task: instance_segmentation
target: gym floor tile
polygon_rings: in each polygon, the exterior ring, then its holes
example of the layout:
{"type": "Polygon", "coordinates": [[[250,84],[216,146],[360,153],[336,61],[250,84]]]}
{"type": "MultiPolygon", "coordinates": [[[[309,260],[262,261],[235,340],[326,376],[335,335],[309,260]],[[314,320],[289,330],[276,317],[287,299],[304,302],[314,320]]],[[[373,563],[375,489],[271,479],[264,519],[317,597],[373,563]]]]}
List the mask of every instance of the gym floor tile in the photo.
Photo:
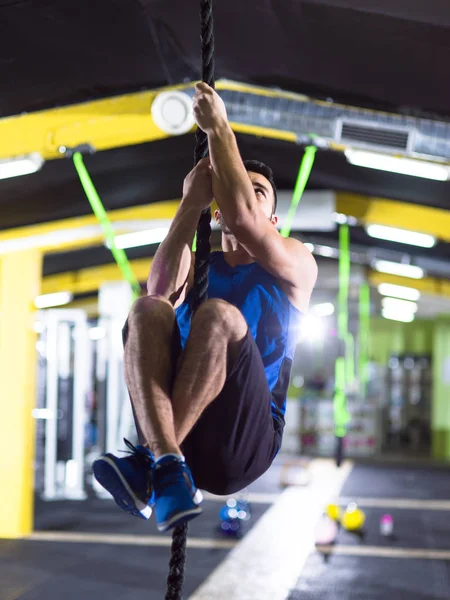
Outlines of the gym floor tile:
{"type": "Polygon", "coordinates": [[[448,600],[450,587],[450,562],[430,560],[378,558],[370,557],[330,556],[327,560],[317,554],[312,554],[308,560],[294,590],[290,593],[289,600],[448,600]]]}
{"type": "Polygon", "coordinates": [[[350,474],[341,491],[342,497],[401,498],[423,500],[450,500],[450,468],[422,467],[399,465],[385,465],[356,465],[350,474]]]}

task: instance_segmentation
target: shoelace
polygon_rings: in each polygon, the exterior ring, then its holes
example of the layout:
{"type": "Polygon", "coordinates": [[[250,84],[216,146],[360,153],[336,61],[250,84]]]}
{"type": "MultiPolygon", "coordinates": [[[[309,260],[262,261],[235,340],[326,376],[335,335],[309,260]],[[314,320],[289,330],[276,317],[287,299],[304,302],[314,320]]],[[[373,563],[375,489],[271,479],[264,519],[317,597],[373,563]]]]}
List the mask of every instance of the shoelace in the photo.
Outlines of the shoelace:
{"type": "Polygon", "coordinates": [[[119,450],[119,452],[127,454],[127,458],[140,468],[143,468],[146,472],[146,495],[150,500],[153,490],[152,477],[151,475],[154,464],[154,459],[146,452],[135,446],[128,440],[124,437],[124,442],[128,449],[129,450],[119,450]]]}
{"type": "Polygon", "coordinates": [[[129,450],[119,450],[119,452],[127,454],[129,458],[135,459],[142,463],[143,461],[146,465],[151,466],[154,464],[154,460],[148,453],[141,449],[135,446],[128,440],[124,437],[124,442],[128,449],[129,450]]]}

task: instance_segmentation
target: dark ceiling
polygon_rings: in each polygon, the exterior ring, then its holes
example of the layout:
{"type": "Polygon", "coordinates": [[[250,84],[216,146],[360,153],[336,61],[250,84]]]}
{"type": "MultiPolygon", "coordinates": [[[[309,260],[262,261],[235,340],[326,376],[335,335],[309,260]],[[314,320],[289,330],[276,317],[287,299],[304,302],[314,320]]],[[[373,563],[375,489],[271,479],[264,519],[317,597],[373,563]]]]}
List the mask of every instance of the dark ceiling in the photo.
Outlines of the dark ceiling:
{"type": "MultiPolygon", "coordinates": [[[[306,1],[231,0],[215,0],[217,76],[274,86],[278,85],[290,90],[352,102],[397,109],[408,107],[450,115],[450,86],[444,84],[450,57],[450,10],[446,1],[414,2],[410,0],[313,0],[306,1]]],[[[0,112],[1,116],[82,101],[122,92],[155,87],[200,76],[198,4],[196,0],[81,0],[69,3],[58,0],[1,0],[0,38],[1,76],[0,112]]]]}
{"type": "MultiPolygon", "coordinates": [[[[447,77],[450,60],[450,6],[447,0],[423,2],[408,0],[311,0],[307,1],[215,0],[216,52],[216,76],[293,91],[360,106],[418,115],[430,113],[441,119],[450,119],[450,84],[447,77]]],[[[0,0],[0,117],[198,79],[200,70],[198,3],[194,0],[80,0],[74,4],[59,0],[0,0]]],[[[179,197],[184,176],[192,165],[193,135],[103,152],[85,159],[107,209],[179,197]]],[[[8,228],[89,213],[89,208],[69,159],[48,162],[39,173],[25,177],[0,181],[0,228],[8,228]]],[[[450,206],[450,184],[368,170],[348,165],[341,153],[319,151],[309,187],[343,190],[446,208],[450,206]]],[[[292,144],[240,135],[241,153],[247,158],[259,158],[272,165],[280,188],[293,188],[303,149],[292,144]]]]}

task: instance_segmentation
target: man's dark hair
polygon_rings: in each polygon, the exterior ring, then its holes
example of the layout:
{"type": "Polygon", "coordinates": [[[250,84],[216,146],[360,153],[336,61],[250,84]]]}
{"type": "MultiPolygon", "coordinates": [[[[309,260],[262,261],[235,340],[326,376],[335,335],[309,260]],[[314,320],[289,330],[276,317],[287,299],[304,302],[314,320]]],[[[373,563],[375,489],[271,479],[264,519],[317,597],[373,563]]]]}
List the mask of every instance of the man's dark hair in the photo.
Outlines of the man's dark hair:
{"type": "Polygon", "coordinates": [[[258,173],[264,176],[268,180],[272,187],[274,196],[274,200],[273,213],[275,213],[277,208],[277,190],[276,185],[274,179],[273,172],[271,168],[265,164],[259,161],[255,160],[247,160],[243,163],[247,171],[258,173]]]}

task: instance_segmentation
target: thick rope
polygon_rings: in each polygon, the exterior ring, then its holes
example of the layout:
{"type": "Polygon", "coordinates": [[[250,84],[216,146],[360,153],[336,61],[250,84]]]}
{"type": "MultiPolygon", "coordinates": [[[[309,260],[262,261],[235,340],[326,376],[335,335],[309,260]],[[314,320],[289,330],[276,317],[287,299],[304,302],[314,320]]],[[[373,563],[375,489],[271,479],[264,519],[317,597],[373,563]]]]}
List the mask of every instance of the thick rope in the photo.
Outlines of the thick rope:
{"type": "MultiPolygon", "coordinates": [[[[191,308],[194,313],[202,302],[207,299],[210,245],[211,225],[211,211],[209,207],[202,212],[197,229],[197,239],[191,308]]],[[[182,600],[184,580],[184,573],[186,558],[186,550],[188,527],[187,523],[175,528],[173,532],[167,589],[165,600],[182,600]]],[[[214,59],[214,34],[212,0],[200,0],[201,41],[202,55],[202,80],[213,88],[215,84],[214,77],[215,66],[214,59]]],[[[207,135],[198,127],[196,133],[196,140],[194,156],[195,164],[208,155],[208,142],[207,135]]]]}
{"type": "Polygon", "coordinates": [[[186,560],[186,546],[188,527],[187,522],[174,529],[172,538],[171,553],[171,557],[169,565],[169,574],[167,580],[167,592],[164,600],[181,600],[182,598],[184,579],[184,572],[186,560]]]}
{"type": "MultiPolygon", "coordinates": [[[[202,302],[207,299],[209,264],[211,225],[211,211],[208,207],[202,212],[197,229],[197,240],[194,273],[194,284],[191,304],[192,312],[195,312],[202,302]]],[[[215,68],[214,55],[214,34],[212,0],[200,0],[201,37],[202,59],[202,80],[214,88],[215,84],[214,75],[215,68]]],[[[197,127],[194,157],[195,164],[208,155],[208,141],[207,136],[201,129],[197,127]]]]}

